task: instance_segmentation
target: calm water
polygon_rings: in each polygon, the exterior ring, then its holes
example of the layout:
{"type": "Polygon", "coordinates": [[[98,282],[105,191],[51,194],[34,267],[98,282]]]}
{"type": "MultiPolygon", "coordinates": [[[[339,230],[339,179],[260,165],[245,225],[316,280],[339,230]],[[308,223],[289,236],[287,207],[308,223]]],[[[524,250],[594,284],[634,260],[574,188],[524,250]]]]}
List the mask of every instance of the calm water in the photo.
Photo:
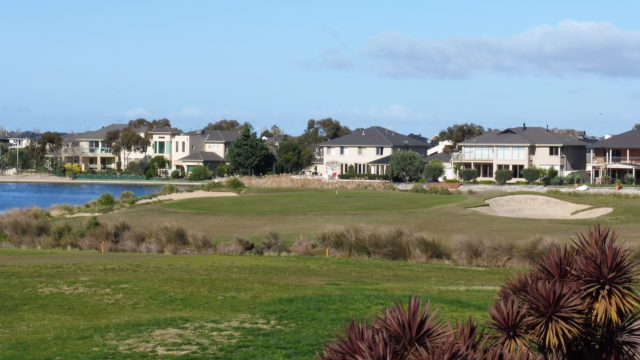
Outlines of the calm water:
{"type": "Polygon", "coordinates": [[[20,183],[0,183],[0,212],[13,208],[20,208],[36,206],[40,207],[47,208],[55,204],[64,204],[79,205],[97,199],[102,193],[109,192],[113,194],[116,198],[124,191],[130,191],[139,196],[141,196],[161,191],[161,186],[135,185],[91,184],[42,184],[20,183]]]}

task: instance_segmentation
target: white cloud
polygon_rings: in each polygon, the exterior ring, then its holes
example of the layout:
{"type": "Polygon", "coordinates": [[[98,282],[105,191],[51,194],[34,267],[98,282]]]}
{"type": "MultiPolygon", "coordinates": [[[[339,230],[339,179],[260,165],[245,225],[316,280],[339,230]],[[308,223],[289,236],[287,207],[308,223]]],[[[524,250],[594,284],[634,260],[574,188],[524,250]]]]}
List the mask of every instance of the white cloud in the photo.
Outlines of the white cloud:
{"type": "Polygon", "coordinates": [[[186,106],[188,107],[183,107],[180,112],[180,115],[184,117],[195,118],[204,116],[205,114],[201,109],[194,107],[186,106]]]}
{"type": "Polygon", "coordinates": [[[143,118],[148,116],[148,112],[145,108],[141,107],[137,107],[130,109],[125,112],[124,115],[129,119],[143,118]]]}
{"type": "Polygon", "coordinates": [[[544,25],[531,28],[522,33],[503,38],[487,36],[444,39],[446,40],[418,40],[399,34],[388,33],[377,36],[364,48],[363,55],[373,60],[376,69],[386,75],[409,77],[463,77],[482,72],[500,72],[529,73],[561,75],[575,73],[586,73],[617,77],[640,77],[640,32],[622,30],[607,22],[584,22],[572,20],[563,20],[556,26],[544,25]]]}

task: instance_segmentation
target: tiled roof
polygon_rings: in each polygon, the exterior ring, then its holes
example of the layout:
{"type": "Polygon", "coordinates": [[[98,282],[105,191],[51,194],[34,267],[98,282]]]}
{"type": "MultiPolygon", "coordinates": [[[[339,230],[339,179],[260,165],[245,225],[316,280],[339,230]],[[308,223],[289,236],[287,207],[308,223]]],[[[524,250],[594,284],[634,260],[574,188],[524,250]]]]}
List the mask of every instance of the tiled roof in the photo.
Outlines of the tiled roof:
{"type": "Polygon", "coordinates": [[[66,142],[81,140],[103,140],[108,132],[115,130],[121,130],[127,127],[127,124],[112,124],[99,129],[99,130],[83,132],[84,133],[73,133],[65,135],[62,139],[66,142]]]}
{"type": "Polygon", "coordinates": [[[428,143],[416,139],[393,131],[388,129],[376,126],[375,126],[364,129],[359,129],[347,135],[324,142],[319,146],[420,146],[429,147],[428,143]]]}
{"type": "Polygon", "coordinates": [[[607,139],[604,139],[589,145],[590,148],[640,148],[640,130],[634,129],[629,131],[613,136],[607,139]]]}
{"type": "Polygon", "coordinates": [[[205,162],[219,162],[224,161],[224,159],[215,153],[211,152],[196,152],[182,158],[178,160],[180,161],[184,161],[205,162]]]}
{"type": "Polygon", "coordinates": [[[460,145],[491,145],[495,144],[516,145],[534,145],[538,144],[549,145],[553,145],[582,146],[586,146],[586,143],[576,138],[562,135],[541,127],[520,127],[516,128],[511,128],[500,131],[494,131],[472,138],[460,143],[460,145]]]}

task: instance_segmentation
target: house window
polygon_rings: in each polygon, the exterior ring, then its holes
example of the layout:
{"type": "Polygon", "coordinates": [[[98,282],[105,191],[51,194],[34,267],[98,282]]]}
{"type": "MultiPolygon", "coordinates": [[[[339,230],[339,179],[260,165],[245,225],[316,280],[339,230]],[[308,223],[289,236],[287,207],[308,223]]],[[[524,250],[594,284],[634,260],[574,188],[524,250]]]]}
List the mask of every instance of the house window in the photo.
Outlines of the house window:
{"type": "Polygon", "coordinates": [[[182,145],[182,152],[185,152],[185,143],[183,140],[182,145]]]}
{"type": "Polygon", "coordinates": [[[552,156],[559,156],[560,154],[560,147],[549,147],[549,155],[552,156]]]}
{"type": "Polygon", "coordinates": [[[340,155],[344,155],[346,154],[346,150],[344,146],[341,146],[340,149],[340,155]]]}
{"type": "Polygon", "coordinates": [[[384,153],[384,147],[376,147],[376,155],[383,155],[384,153]]]}
{"type": "Polygon", "coordinates": [[[362,147],[358,147],[358,155],[363,155],[364,148],[362,147]]]}
{"type": "Polygon", "coordinates": [[[175,151],[178,152],[179,152],[179,144],[180,143],[176,142],[176,146],[175,151]]]}
{"type": "Polygon", "coordinates": [[[524,169],[524,165],[513,165],[512,169],[513,171],[513,178],[522,178],[522,170],[524,169]]]}

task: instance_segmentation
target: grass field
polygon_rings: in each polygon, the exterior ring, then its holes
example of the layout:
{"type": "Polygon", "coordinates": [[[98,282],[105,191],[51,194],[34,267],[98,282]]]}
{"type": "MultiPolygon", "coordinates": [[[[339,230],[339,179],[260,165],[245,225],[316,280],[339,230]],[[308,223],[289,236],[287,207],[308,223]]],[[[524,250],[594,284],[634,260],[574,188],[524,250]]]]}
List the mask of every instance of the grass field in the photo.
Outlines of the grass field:
{"type": "Polygon", "coordinates": [[[0,256],[0,359],[128,359],[155,358],[160,354],[167,358],[248,359],[309,359],[352,318],[361,319],[372,318],[394,301],[405,301],[414,294],[433,301],[447,319],[462,319],[471,314],[482,318],[491,304],[497,288],[515,270],[472,268],[359,259],[239,256],[176,256],[125,254],[104,254],[58,251],[50,252],[3,250],[0,256]]]}
{"type": "MultiPolygon", "coordinates": [[[[352,318],[363,319],[372,318],[395,300],[404,301],[413,294],[433,301],[446,319],[460,320],[469,315],[484,317],[499,285],[518,269],[510,268],[478,268],[367,259],[356,259],[253,256],[181,256],[51,251],[0,250],[0,358],[103,359],[176,358],[243,359],[309,359],[352,318]]],[[[542,220],[495,217],[468,210],[497,194],[437,195],[391,192],[341,191],[336,198],[335,191],[289,189],[250,189],[238,197],[197,199],[139,206],[100,216],[100,223],[126,221],[136,228],[151,229],[167,223],[180,225],[190,230],[207,232],[217,241],[229,241],[236,235],[259,240],[269,231],[276,231],[288,242],[301,238],[313,240],[318,233],[344,225],[358,224],[370,229],[396,226],[426,234],[444,242],[466,239],[491,238],[515,241],[541,238],[563,242],[595,223],[612,225],[625,241],[640,243],[640,199],[593,195],[551,194],[555,198],[589,205],[614,207],[614,212],[602,218],[582,220],[542,220]]],[[[77,226],[86,222],[86,217],[62,220],[77,226]]]]}
{"type": "MultiPolygon", "coordinates": [[[[371,228],[398,226],[413,231],[420,232],[444,242],[453,242],[470,238],[490,238],[509,240],[549,239],[555,241],[565,241],[590,225],[597,223],[613,225],[622,236],[636,242],[640,230],[640,198],[630,199],[596,195],[574,196],[563,194],[549,195],[559,199],[597,206],[612,206],[615,210],[610,215],[596,219],[574,220],[543,220],[495,217],[468,210],[468,207],[482,205],[484,199],[497,194],[451,195],[439,195],[393,192],[340,191],[337,197],[333,191],[290,189],[259,189],[246,192],[236,198],[217,198],[195,199],[140,206],[101,216],[100,220],[107,223],[126,221],[143,229],[151,229],[165,223],[182,225],[189,229],[206,232],[217,242],[231,241],[235,235],[259,241],[270,231],[278,232],[284,240],[290,243],[301,238],[313,240],[318,233],[342,226],[356,224],[371,228]]],[[[65,220],[74,224],[85,222],[84,218],[65,220]]]]}

